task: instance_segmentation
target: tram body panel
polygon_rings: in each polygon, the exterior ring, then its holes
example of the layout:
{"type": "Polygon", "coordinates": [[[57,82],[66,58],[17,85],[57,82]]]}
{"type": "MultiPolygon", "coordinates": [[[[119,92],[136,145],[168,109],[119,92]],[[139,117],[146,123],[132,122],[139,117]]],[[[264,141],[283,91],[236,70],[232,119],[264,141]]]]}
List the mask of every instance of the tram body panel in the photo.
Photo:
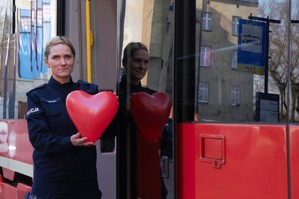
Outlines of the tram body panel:
{"type": "Polygon", "coordinates": [[[299,162],[299,130],[298,126],[291,126],[290,129],[290,164],[291,170],[290,174],[291,178],[291,187],[292,193],[291,197],[294,198],[299,198],[299,172],[298,168],[299,162]]]}
{"type": "Polygon", "coordinates": [[[18,182],[14,185],[9,184],[5,179],[9,180],[14,181],[17,173],[21,174],[30,178],[34,177],[33,176],[33,165],[32,156],[33,148],[29,141],[27,123],[23,118],[18,120],[0,120],[1,131],[0,140],[0,165],[2,168],[2,172],[3,176],[1,176],[0,183],[1,190],[0,193],[0,198],[11,199],[19,199],[24,198],[25,193],[30,192],[31,186],[27,184],[18,182]]]}
{"type": "Polygon", "coordinates": [[[2,127],[1,134],[1,142],[0,147],[1,153],[0,151],[1,165],[2,167],[12,171],[18,172],[31,177],[33,176],[33,168],[32,163],[33,165],[32,156],[33,148],[29,140],[26,120],[18,120],[0,120],[0,126],[6,126],[7,132],[2,127]]]}
{"type": "MultiPolygon", "coordinates": [[[[207,199],[220,198],[224,199],[226,198],[263,199],[267,198],[276,199],[280,199],[287,198],[288,192],[287,186],[286,143],[285,135],[286,131],[285,126],[281,125],[272,125],[218,124],[179,123],[178,128],[179,156],[178,165],[179,198],[202,198],[207,199]]],[[[298,158],[292,155],[292,167],[295,173],[298,166],[298,158]]],[[[299,190],[293,186],[293,196],[297,195],[299,190]]],[[[293,182],[299,182],[295,175],[292,175],[293,182]]],[[[293,131],[293,135],[297,134],[293,131]]]]}

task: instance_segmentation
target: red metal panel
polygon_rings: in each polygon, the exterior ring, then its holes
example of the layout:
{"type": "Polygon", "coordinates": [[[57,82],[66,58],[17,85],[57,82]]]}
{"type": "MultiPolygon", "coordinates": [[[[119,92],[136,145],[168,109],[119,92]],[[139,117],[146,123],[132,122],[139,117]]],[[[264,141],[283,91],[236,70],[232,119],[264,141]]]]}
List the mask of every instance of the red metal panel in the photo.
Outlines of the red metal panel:
{"type": "Polygon", "coordinates": [[[195,125],[178,124],[177,129],[178,127],[178,151],[177,149],[178,157],[178,179],[178,199],[196,199],[196,193],[195,189],[196,183],[196,175],[199,161],[199,147],[198,143],[199,137],[198,135],[198,140],[195,139],[195,125]]]}
{"type": "Polygon", "coordinates": [[[9,130],[10,146],[14,145],[16,148],[15,147],[15,152],[10,152],[9,157],[24,163],[33,164],[32,157],[33,148],[29,140],[27,124],[26,120],[9,120],[8,125],[9,123],[9,130]]]}
{"type": "Polygon", "coordinates": [[[23,163],[32,164],[33,164],[32,157],[33,148],[29,141],[28,130],[26,120],[22,119],[18,120],[0,120],[0,156],[5,157],[19,161],[23,163]]]}
{"type": "Polygon", "coordinates": [[[22,183],[18,183],[17,188],[17,199],[24,199],[24,197],[26,193],[30,192],[31,188],[31,187],[27,185],[22,183]]]}
{"type": "Polygon", "coordinates": [[[16,187],[4,182],[1,175],[0,176],[0,199],[23,199],[26,193],[28,193],[31,189],[31,187],[22,183],[18,183],[16,187]]]}
{"type": "Polygon", "coordinates": [[[238,198],[247,199],[287,199],[287,174],[285,142],[285,126],[264,125],[218,124],[184,123],[178,125],[178,145],[179,149],[178,160],[178,167],[179,199],[213,199],[217,198],[226,199],[238,198]],[[208,140],[208,146],[201,146],[206,143],[201,140],[202,135],[209,135],[216,138],[224,137],[223,142],[225,146],[220,145],[218,140],[208,140]],[[213,159],[213,155],[218,162],[223,161],[224,165],[215,167],[213,159]],[[209,161],[201,157],[204,150],[208,151],[209,161]],[[222,156],[219,150],[223,150],[224,155],[222,156]]]}
{"type": "Polygon", "coordinates": [[[0,175],[0,199],[4,199],[4,186],[3,179],[2,175],[0,175]]]}
{"type": "Polygon", "coordinates": [[[3,167],[2,169],[3,171],[3,176],[5,179],[9,179],[9,180],[13,181],[15,176],[15,172],[6,168],[3,167]]]}
{"type": "Polygon", "coordinates": [[[17,190],[14,186],[4,183],[3,182],[4,187],[3,192],[3,197],[6,199],[17,199],[17,190]]]}
{"type": "Polygon", "coordinates": [[[290,129],[290,142],[291,148],[290,152],[291,162],[291,184],[292,198],[294,199],[299,198],[299,168],[298,170],[299,163],[299,127],[297,126],[291,126],[290,129]]]}

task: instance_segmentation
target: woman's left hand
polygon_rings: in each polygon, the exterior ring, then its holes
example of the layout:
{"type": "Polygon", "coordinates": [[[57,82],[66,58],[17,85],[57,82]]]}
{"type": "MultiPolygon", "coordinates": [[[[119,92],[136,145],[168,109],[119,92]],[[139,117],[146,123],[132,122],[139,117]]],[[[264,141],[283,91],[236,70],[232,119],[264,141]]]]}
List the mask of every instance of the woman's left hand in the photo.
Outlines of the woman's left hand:
{"type": "Polygon", "coordinates": [[[85,141],[89,138],[85,137],[82,138],[79,132],[76,134],[72,135],[70,139],[71,139],[72,144],[75,146],[95,146],[95,143],[91,142],[87,142],[85,141]]]}

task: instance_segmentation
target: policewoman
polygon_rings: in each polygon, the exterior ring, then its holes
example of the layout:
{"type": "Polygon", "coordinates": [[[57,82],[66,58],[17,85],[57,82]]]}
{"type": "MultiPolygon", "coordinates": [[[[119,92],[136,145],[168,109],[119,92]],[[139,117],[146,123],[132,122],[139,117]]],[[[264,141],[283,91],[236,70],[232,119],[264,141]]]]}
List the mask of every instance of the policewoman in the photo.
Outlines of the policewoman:
{"type": "Polygon", "coordinates": [[[27,93],[27,97],[28,107],[26,117],[28,125],[29,135],[30,142],[34,148],[33,156],[34,166],[34,170],[32,190],[26,197],[32,199],[100,199],[102,194],[98,187],[96,164],[96,148],[94,143],[90,142],[86,142],[87,138],[82,137],[72,122],[67,112],[65,103],[67,95],[74,90],[82,90],[90,94],[94,94],[98,93],[98,86],[81,80],[77,82],[73,82],[71,75],[74,67],[75,59],[75,50],[71,42],[66,37],[56,36],[47,43],[44,54],[45,58],[45,63],[52,73],[50,80],[45,84],[33,89],[27,93]]]}

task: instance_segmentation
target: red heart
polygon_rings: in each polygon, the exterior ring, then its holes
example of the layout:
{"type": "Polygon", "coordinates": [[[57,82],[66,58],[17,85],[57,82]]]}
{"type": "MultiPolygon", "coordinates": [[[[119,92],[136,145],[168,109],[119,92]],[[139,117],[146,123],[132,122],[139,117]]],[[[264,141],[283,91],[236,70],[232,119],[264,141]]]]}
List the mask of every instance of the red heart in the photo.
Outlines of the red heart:
{"type": "Polygon", "coordinates": [[[94,95],[91,95],[85,92],[80,90],[76,90],[68,94],[66,101],[66,105],[68,113],[81,135],[82,137],[86,137],[88,138],[87,142],[96,142],[100,137],[111,121],[117,112],[118,106],[118,99],[116,95],[111,92],[105,91],[99,93],[94,95]]]}
{"type": "Polygon", "coordinates": [[[138,129],[142,134],[146,140],[150,141],[154,141],[160,138],[162,132],[164,128],[169,117],[170,112],[171,108],[171,101],[169,97],[166,93],[161,92],[157,92],[151,95],[144,92],[139,92],[131,95],[130,106],[130,111],[138,129]]]}

